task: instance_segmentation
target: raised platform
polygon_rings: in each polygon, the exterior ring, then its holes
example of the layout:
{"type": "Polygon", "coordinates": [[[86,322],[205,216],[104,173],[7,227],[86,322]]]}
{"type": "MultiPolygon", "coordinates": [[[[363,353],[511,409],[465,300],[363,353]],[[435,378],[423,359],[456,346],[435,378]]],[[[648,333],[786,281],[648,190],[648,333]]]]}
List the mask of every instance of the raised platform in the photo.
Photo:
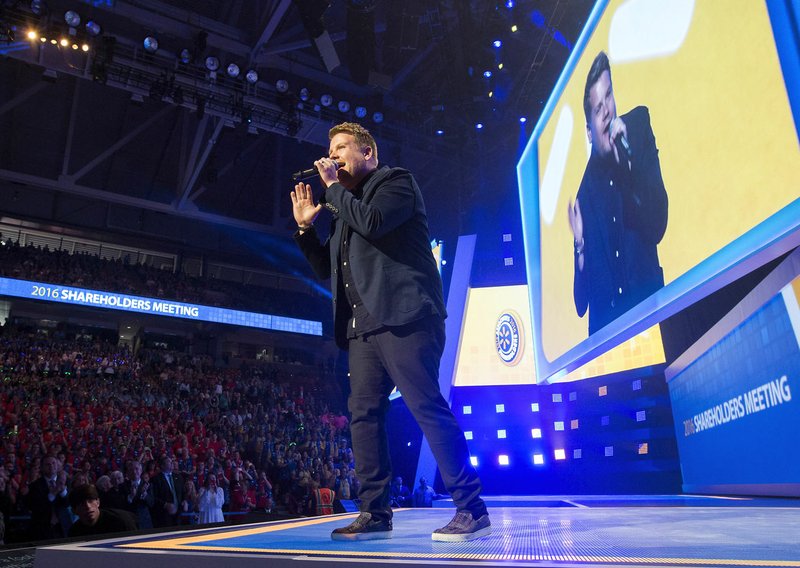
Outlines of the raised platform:
{"type": "Polygon", "coordinates": [[[432,542],[430,532],[451,520],[452,508],[406,509],[395,511],[393,539],[353,543],[330,541],[330,530],[347,523],[357,515],[349,514],[105,540],[38,548],[34,567],[79,566],[83,568],[184,567],[216,567],[225,566],[271,568],[343,566],[355,563],[363,567],[403,564],[415,566],[453,565],[556,566],[775,566],[800,568],[800,500],[743,500],[666,496],[614,496],[574,497],[525,497],[523,502],[569,502],[554,506],[489,506],[494,532],[488,537],[464,544],[432,542]],[[711,502],[728,506],[699,505],[711,502]]]}

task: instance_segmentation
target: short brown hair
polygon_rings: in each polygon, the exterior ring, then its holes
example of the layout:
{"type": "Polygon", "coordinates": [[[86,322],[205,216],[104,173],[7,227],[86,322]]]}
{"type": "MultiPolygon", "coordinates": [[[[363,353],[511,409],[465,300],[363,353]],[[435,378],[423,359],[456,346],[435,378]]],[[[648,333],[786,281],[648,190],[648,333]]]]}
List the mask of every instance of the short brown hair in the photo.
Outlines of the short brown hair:
{"type": "Polygon", "coordinates": [[[99,500],[99,495],[95,486],[91,484],[84,484],[73,488],[68,497],[69,504],[74,509],[88,500],[99,500]]]}
{"type": "Polygon", "coordinates": [[[368,130],[359,124],[355,123],[345,122],[332,127],[329,132],[329,140],[339,133],[345,133],[353,136],[360,147],[366,146],[370,147],[376,160],[378,157],[378,151],[376,142],[374,138],[368,130]]]}
{"type": "Polygon", "coordinates": [[[600,51],[593,61],[586,80],[583,103],[585,116],[587,124],[590,122],[591,107],[590,106],[590,93],[591,89],[605,71],[611,72],[608,56],[605,52],[600,51]]]}

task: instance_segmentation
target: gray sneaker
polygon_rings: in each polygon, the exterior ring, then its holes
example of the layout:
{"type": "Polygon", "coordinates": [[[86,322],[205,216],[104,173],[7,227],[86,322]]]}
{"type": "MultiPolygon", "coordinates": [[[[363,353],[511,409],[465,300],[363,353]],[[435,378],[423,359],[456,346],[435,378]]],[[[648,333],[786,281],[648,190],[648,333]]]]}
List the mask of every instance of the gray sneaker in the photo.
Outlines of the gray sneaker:
{"type": "Polygon", "coordinates": [[[444,527],[435,530],[432,534],[432,540],[448,542],[464,542],[480,538],[491,534],[491,525],[488,514],[484,514],[475,520],[469,511],[459,511],[449,523],[444,527]]]}
{"type": "Polygon", "coordinates": [[[392,537],[392,520],[383,520],[373,519],[371,514],[367,512],[362,512],[350,525],[338,528],[332,531],[331,536],[332,540],[347,540],[351,541],[356,540],[387,539],[392,537]]]}

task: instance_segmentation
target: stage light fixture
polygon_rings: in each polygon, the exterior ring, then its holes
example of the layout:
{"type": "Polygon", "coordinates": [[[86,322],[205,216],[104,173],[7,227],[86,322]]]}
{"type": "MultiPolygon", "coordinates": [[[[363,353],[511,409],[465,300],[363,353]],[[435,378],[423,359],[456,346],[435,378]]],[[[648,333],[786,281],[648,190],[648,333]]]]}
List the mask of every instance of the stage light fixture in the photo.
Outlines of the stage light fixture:
{"type": "Polygon", "coordinates": [[[514,8],[515,3],[514,0],[507,0],[505,6],[506,4],[506,8],[510,9],[514,8]]]}
{"type": "Polygon", "coordinates": [[[45,43],[47,42],[47,38],[43,36],[39,38],[40,42],[45,43]]]}
{"type": "Polygon", "coordinates": [[[339,111],[343,113],[347,113],[350,109],[350,103],[345,100],[341,100],[343,101],[339,101],[338,106],[339,111]]]}
{"type": "Polygon", "coordinates": [[[258,82],[259,78],[257,71],[253,69],[249,69],[245,76],[247,82],[251,84],[255,84],[258,82]]]}
{"type": "Polygon", "coordinates": [[[365,107],[361,106],[357,106],[355,109],[355,113],[356,117],[361,118],[362,118],[366,117],[367,113],[367,109],[365,107]]]}
{"type": "Polygon", "coordinates": [[[527,118],[523,116],[519,118],[519,122],[525,124],[527,120],[527,118]]]}
{"type": "Polygon", "coordinates": [[[544,456],[541,454],[534,454],[533,457],[533,463],[536,465],[543,465],[544,463],[544,456]]]}
{"type": "Polygon", "coordinates": [[[299,91],[299,96],[300,100],[305,102],[309,100],[310,98],[310,92],[308,88],[304,87],[299,91]]]}
{"type": "Polygon", "coordinates": [[[218,57],[210,56],[205,59],[205,66],[208,71],[214,72],[218,70],[220,63],[218,57]]]}
{"type": "Polygon", "coordinates": [[[505,408],[504,404],[496,404],[495,407],[496,413],[503,413],[505,412],[505,408]]]}
{"type": "Polygon", "coordinates": [[[509,464],[509,457],[510,456],[502,454],[498,456],[498,464],[502,466],[508,466],[509,464]]]}
{"type": "Polygon", "coordinates": [[[514,33],[518,31],[518,26],[515,24],[511,26],[511,32],[514,33]]]}
{"type": "Polygon", "coordinates": [[[86,31],[90,36],[95,37],[101,34],[102,28],[97,22],[93,20],[89,20],[85,26],[86,31]]]}
{"type": "Polygon", "coordinates": [[[143,41],[143,46],[146,52],[151,54],[155,53],[159,49],[159,45],[158,41],[155,37],[151,36],[147,36],[143,41]]]}
{"type": "Polygon", "coordinates": [[[496,48],[500,48],[502,45],[502,41],[500,40],[494,40],[493,42],[493,46],[496,48]]]}
{"type": "Polygon", "coordinates": [[[465,415],[471,415],[472,413],[472,408],[470,405],[466,405],[462,407],[462,413],[465,415]]]}
{"type": "Polygon", "coordinates": [[[439,129],[435,131],[438,136],[440,136],[444,135],[445,131],[441,129],[439,129]]]}
{"type": "Polygon", "coordinates": [[[378,124],[382,123],[384,120],[384,116],[382,112],[375,112],[373,115],[373,121],[378,124]]]}
{"type": "Polygon", "coordinates": [[[555,460],[565,460],[566,458],[564,449],[555,449],[554,452],[554,456],[555,460]]]}
{"type": "Polygon", "coordinates": [[[477,457],[473,456],[470,456],[470,462],[473,467],[477,467],[478,465],[478,461],[477,457]]]}
{"type": "Polygon", "coordinates": [[[42,16],[46,13],[47,9],[46,3],[42,0],[32,0],[30,4],[30,8],[34,15],[38,16],[42,16]]]}
{"type": "Polygon", "coordinates": [[[473,432],[471,431],[464,431],[464,435],[466,440],[472,440],[473,438],[473,432]]]}
{"type": "Polygon", "coordinates": [[[531,430],[531,434],[532,438],[536,439],[540,439],[542,436],[542,432],[540,428],[535,428],[531,430]]]}
{"type": "Polygon", "coordinates": [[[504,68],[504,64],[502,62],[498,64],[498,70],[502,70],[504,68]]]}
{"type": "Polygon", "coordinates": [[[72,44],[72,49],[74,50],[78,50],[79,48],[80,47],[76,44],[72,44]]]}
{"type": "Polygon", "coordinates": [[[320,112],[321,110],[321,105],[319,104],[315,104],[313,107],[314,112],[320,112]]]}
{"type": "Polygon", "coordinates": [[[493,98],[494,93],[492,92],[494,91],[489,91],[488,96],[489,98],[493,98]]]}
{"type": "Polygon", "coordinates": [[[497,438],[500,439],[505,439],[507,436],[507,431],[504,429],[501,429],[497,430],[497,438]]]}
{"type": "Polygon", "coordinates": [[[35,40],[39,37],[37,32],[33,30],[31,30],[27,32],[27,38],[30,40],[35,40]]]}
{"type": "Polygon", "coordinates": [[[50,43],[53,45],[58,45],[58,40],[57,40],[53,38],[53,39],[50,40],[50,43]]]}
{"type": "Polygon", "coordinates": [[[323,94],[320,98],[320,102],[323,107],[329,107],[333,104],[333,99],[331,95],[329,94],[323,94]]]}
{"type": "Polygon", "coordinates": [[[187,65],[191,63],[193,58],[192,53],[188,48],[183,48],[179,55],[179,59],[182,64],[187,65]]]}
{"type": "Polygon", "coordinates": [[[88,52],[90,48],[90,47],[88,44],[84,43],[83,45],[82,43],[81,50],[84,52],[88,52]]]}
{"type": "Polygon", "coordinates": [[[289,82],[284,79],[279,79],[276,83],[275,85],[276,89],[279,93],[287,93],[289,89],[289,82]]]}
{"type": "Polygon", "coordinates": [[[228,76],[232,78],[236,78],[238,77],[240,73],[240,69],[238,65],[234,63],[230,63],[227,67],[226,71],[228,76]]]}
{"type": "Polygon", "coordinates": [[[69,41],[65,38],[62,38],[59,42],[59,43],[62,47],[66,47],[69,45],[69,41]]]}
{"type": "Polygon", "coordinates": [[[478,123],[475,125],[476,129],[480,130],[483,129],[484,126],[483,123],[478,123]]]}
{"type": "Polygon", "coordinates": [[[80,25],[81,20],[80,16],[76,11],[72,10],[67,10],[64,15],[64,20],[70,28],[75,28],[80,25]]]}
{"type": "Polygon", "coordinates": [[[484,70],[483,76],[486,78],[491,78],[492,76],[492,71],[490,70],[486,70],[485,72],[484,70]]]}

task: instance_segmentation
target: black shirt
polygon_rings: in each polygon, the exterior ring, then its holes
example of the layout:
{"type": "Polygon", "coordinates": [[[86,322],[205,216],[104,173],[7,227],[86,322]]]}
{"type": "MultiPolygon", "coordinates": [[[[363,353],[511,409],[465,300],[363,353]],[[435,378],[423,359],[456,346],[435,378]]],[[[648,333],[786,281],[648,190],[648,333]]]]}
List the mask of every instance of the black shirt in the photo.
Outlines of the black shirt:
{"type": "Polygon", "coordinates": [[[114,509],[101,509],[98,520],[93,526],[85,525],[79,520],[74,523],[69,529],[68,536],[72,537],[98,535],[117,532],[124,532],[137,530],[136,520],[130,512],[114,509]]]}

